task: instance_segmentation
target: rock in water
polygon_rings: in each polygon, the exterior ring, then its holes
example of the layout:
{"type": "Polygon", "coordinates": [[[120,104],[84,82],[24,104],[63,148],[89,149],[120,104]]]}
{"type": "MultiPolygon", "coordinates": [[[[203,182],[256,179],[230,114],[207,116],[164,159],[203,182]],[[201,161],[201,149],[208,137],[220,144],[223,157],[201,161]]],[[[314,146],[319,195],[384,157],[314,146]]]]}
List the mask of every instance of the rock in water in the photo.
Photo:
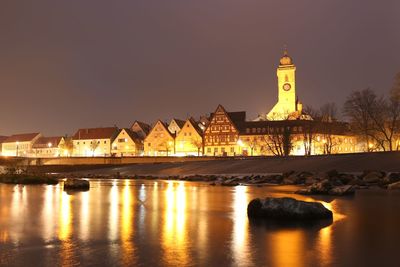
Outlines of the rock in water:
{"type": "Polygon", "coordinates": [[[332,211],[324,207],[321,203],[317,202],[309,202],[301,201],[291,198],[286,197],[284,198],[276,198],[254,199],[248,204],[247,211],[249,218],[280,219],[285,220],[299,220],[322,219],[332,219],[333,217],[332,211]]]}
{"type": "Polygon", "coordinates": [[[329,191],[329,195],[343,196],[344,195],[353,195],[355,193],[355,189],[354,186],[350,185],[345,185],[341,186],[334,187],[329,191]]]}
{"type": "Polygon", "coordinates": [[[395,182],[397,183],[393,183],[389,185],[388,184],[388,189],[391,190],[400,190],[400,182],[395,182]]]}
{"type": "Polygon", "coordinates": [[[88,180],[72,178],[68,178],[64,183],[64,190],[81,190],[86,191],[90,189],[90,184],[88,180]]]}

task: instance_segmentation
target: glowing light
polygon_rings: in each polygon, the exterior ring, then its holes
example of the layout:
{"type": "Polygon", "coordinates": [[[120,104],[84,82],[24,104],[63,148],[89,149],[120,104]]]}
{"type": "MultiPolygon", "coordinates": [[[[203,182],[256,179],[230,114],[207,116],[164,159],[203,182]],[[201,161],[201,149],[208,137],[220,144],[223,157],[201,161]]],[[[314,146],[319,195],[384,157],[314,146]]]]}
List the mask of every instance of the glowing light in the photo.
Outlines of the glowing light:
{"type": "Polygon", "coordinates": [[[241,265],[252,266],[251,262],[250,255],[248,248],[248,220],[246,216],[243,216],[247,211],[248,196],[247,191],[247,187],[243,186],[236,186],[234,192],[233,215],[232,222],[233,220],[233,228],[231,246],[232,254],[234,257],[235,265],[241,265]]]}
{"type": "Polygon", "coordinates": [[[109,216],[109,239],[112,241],[117,239],[118,227],[118,223],[119,203],[119,193],[118,188],[116,184],[116,181],[113,181],[109,196],[110,209],[109,216]]]}
{"type": "Polygon", "coordinates": [[[90,219],[89,214],[90,216],[90,211],[89,207],[90,197],[89,192],[83,192],[80,194],[81,200],[81,211],[80,218],[81,218],[80,222],[80,226],[81,236],[82,240],[86,240],[89,239],[89,233],[90,225],[89,221],[90,219]]]}
{"type": "Polygon", "coordinates": [[[59,223],[58,236],[60,240],[64,241],[68,239],[70,237],[71,233],[71,224],[72,220],[71,205],[71,196],[70,196],[64,191],[62,191],[60,197],[60,209],[61,214],[59,217],[59,223]]]}
{"type": "Polygon", "coordinates": [[[162,234],[162,242],[164,249],[166,252],[164,261],[174,266],[183,265],[188,265],[189,257],[185,248],[187,237],[187,233],[185,232],[186,222],[186,193],[183,181],[179,182],[177,187],[174,186],[174,182],[169,181],[165,193],[165,198],[166,208],[164,218],[165,221],[162,234]]]}
{"type": "Polygon", "coordinates": [[[244,144],[242,140],[240,138],[237,142],[237,143],[240,147],[244,147],[244,144]]]}

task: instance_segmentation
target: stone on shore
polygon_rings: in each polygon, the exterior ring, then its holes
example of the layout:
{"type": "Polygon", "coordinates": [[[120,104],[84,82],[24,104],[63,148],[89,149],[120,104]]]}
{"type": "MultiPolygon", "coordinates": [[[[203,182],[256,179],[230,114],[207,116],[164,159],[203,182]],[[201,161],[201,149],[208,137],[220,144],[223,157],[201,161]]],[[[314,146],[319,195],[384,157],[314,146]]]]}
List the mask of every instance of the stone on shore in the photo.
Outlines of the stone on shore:
{"type": "Polygon", "coordinates": [[[86,191],[90,189],[90,184],[88,180],[73,178],[68,178],[64,183],[64,190],[79,190],[86,191]]]}
{"type": "Polygon", "coordinates": [[[336,183],[327,179],[324,180],[320,182],[317,182],[306,188],[304,188],[300,189],[295,192],[296,194],[309,195],[332,195],[337,196],[350,195],[355,193],[355,187],[352,185],[335,185],[336,183]]]}
{"type": "Polygon", "coordinates": [[[331,195],[341,196],[346,195],[353,195],[355,192],[355,187],[351,185],[345,185],[341,186],[338,186],[334,187],[328,192],[330,196],[331,195]]]}
{"type": "Polygon", "coordinates": [[[396,182],[396,183],[389,184],[388,187],[389,190],[400,190],[400,182],[396,182]]]}
{"type": "Polygon", "coordinates": [[[301,201],[291,198],[285,197],[283,198],[277,198],[253,199],[248,205],[247,209],[248,217],[251,218],[289,220],[331,219],[333,218],[332,211],[324,207],[321,203],[317,202],[309,202],[301,201]]]}
{"type": "Polygon", "coordinates": [[[362,180],[366,183],[377,183],[383,178],[385,174],[383,172],[375,171],[364,171],[363,175],[362,176],[362,180]]]}

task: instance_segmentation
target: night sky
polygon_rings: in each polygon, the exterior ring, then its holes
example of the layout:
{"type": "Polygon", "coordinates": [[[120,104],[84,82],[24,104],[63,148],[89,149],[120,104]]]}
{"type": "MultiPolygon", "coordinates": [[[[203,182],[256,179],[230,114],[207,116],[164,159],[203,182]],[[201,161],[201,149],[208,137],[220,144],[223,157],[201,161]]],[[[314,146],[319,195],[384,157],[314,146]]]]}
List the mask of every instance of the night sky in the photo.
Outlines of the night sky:
{"type": "Polygon", "coordinates": [[[247,0],[127,0],[114,1],[96,0],[50,0],[34,1],[2,0],[0,4],[0,88],[1,92],[0,119],[0,135],[25,132],[40,131],[46,135],[70,134],[80,127],[114,126],[127,127],[136,119],[152,123],[157,119],[168,120],[173,117],[184,119],[189,115],[196,116],[214,111],[218,103],[222,104],[230,111],[246,110],[248,119],[269,111],[277,100],[276,68],[285,43],[297,67],[297,93],[304,105],[318,106],[332,100],[340,106],[351,91],[371,87],[381,94],[389,91],[395,74],[400,71],[400,0],[295,0],[291,1],[247,0]]]}

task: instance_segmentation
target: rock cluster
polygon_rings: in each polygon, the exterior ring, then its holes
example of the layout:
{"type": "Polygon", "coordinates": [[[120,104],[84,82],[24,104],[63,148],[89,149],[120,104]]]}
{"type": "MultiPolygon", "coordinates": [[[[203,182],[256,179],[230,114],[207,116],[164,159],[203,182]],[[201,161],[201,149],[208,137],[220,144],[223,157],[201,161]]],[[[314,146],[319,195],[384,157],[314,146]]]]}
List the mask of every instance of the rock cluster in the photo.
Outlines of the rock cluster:
{"type": "Polygon", "coordinates": [[[88,180],[82,179],[72,178],[68,178],[64,183],[64,190],[77,190],[86,191],[90,189],[90,184],[88,180]]]}
{"type": "Polygon", "coordinates": [[[333,217],[332,211],[324,207],[321,203],[317,202],[309,202],[301,201],[291,198],[286,197],[282,198],[268,198],[262,199],[253,199],[248,205],[247,209],[248,217],[253,219],[258,218],[268,219],[283,220],[304,220],[327,219],[332,219],[333,217]]]}

